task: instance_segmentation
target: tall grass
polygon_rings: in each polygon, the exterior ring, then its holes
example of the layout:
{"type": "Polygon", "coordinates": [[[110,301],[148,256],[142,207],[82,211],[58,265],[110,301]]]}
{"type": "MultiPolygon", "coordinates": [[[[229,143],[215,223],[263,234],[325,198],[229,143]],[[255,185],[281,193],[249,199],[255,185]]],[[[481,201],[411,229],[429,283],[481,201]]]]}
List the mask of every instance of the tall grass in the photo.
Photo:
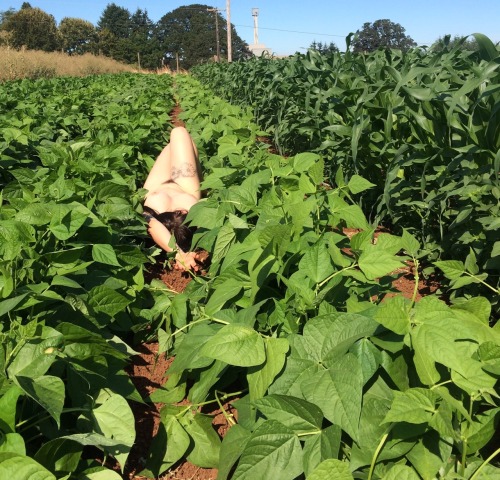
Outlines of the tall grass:
{"type": "Polygon", "coordinates": [[[31,50],[17,50],[6,47],[0,47],[0,82],[28,78],[34,79],[41,78],[47,78],[57,76],[84,76],[92,74],[115,73],[131,71],[135,70],[132,66],[126,65],[107,57],[88,54],[73,56],[57,52],[46,52],[31,50]]]}

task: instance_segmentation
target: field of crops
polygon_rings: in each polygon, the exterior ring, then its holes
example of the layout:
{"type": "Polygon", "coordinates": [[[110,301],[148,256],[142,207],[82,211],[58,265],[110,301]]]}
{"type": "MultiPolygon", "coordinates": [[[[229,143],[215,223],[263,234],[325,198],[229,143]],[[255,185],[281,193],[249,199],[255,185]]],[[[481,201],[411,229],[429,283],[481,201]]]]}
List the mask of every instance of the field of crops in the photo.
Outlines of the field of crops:
{"type": "MultiPolygon", "coordinates": [[[[488,38],[478,34],[476,38],[482,50],[477,53],[466,52],[458,45],[450,52],[424,52],[418,49],[405,53],[380,50],[369,55],[340,54],[321,55],[313,50],[288,60],[261,59],[230,64],[205,64],[194,70],[197,78],[231,103],[251,108],[257,123],[272,134],[274,142],[282,153],[317,152],[324,159],[331,184],[340,167],[348,177],[357,173],[375,185],[358,202],[373,225],[384,224],[399,234],[405,227],[422,243],[422,255],[429,259],[464,259],[472,249],[482,272],[491,274],[489,281],[497,290],[500,286],[500,194],[498,174],[500,170],[500,53],[488,38]]],[[[470,287],[464,290],[470,294],[484,294],[484,290],[470,287]]],[[[465,286],[463,280],[457,288],[465,286]]]]}
{"type": "MultiPolygon", "coordinates": [[[[416,226],[393,219],[389,232],[381,233],[365,207],[379,195],[381,171],[391,179],[408,177],[415,155],[397,157],[399,176],[388,175],[395,167],[380,162],[378,174],[348,166],[356,143],[350,133],[344,161],[333,165],[330,150],[314,148],[285,157],[272,153],[264,137],[276,135],[276,129],[256,126],[253,110],[227,104],[192,77],[125,75],[14,82],[0,86],[0,252],[0,479],[121,479],[136,437],[132,404],[161,401],[160,425],[140,474],[153,479],[186,459],[196,466],[218,468],[218,479],[450,479],[500,478],[498,439],[495,435],[499,417],[500,331],[492,305],[498,304],[498,286],[483,252],[486,247],[492,260],[499,254],[494,228],[484,225],[485,248],[469,243],[464,256],[436,255],[416,226]],[[141,204],[145,176],[168,137],[171,126],[169,115],[177,100],[182,108],[181,116],[199,148],[203,168],[206,197],[189,211],[197,247],[209,251],[210,263],[205,274],[195,276],[182,293],[175,293],[158,280],[146,281],[147,264],[156,264],[159,252],[147,239],[141,204]],[[159,354],[174,356],[166,382],[149,397],[142,399],[124,369],[142,342],[157,340],[159,354]],[[417,290],[408,298],[396,293],[392,283],[404,266],[411,264],[417,286],[422,264],[444,272],[442,292],[417,300],[417,290]],[[229,404],[237,413],[224,412],[231,427],[221,440],[203,406],[229,404]],[[117,460],[118,470],[110,470],[95,461],[95,450],[117,460]],[[484,290],[463,293],[461,287],[478,286],[484,290]]],[[[464,152],[460,162],[473,162],[469,154],[478,153],[470,175],[484,182],[469,215],[478,223],[477,209],[486,208],[488,218],[499,214],[486,200],[498,195],[498,152],[460,145],[457,137],[453,147],[464,152]]],[[[498,104],[498,62],[494,59],[473,72],[481,77],[482,100],[498,104]]],[[[395,125],[403,122],[396,108],[383,118],[395,120],[385,133],[400,135],[395,125]]],[[[466,124],[479,139],[482,126],[475,119],[466,124]]],[[[369,119],[372,131],[356,138],[374,138],[375,124],[369,119]]],[[[353,158],[366,160],[363,146],[353,158]]],[[[479,97],[475,109],[486,116],[479,97]]],[[[466,100],[453,108],[466,109],[466,100]]],[[[401,148],[394,141],[386,149],[401,148]]]]}

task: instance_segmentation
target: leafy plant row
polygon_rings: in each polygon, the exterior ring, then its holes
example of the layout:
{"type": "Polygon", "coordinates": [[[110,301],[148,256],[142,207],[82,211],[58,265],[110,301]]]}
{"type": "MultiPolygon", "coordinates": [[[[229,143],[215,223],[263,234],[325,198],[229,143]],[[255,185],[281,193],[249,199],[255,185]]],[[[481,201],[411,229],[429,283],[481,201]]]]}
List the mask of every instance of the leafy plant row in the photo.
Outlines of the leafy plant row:
{"type": "Polygon", "coordinates": [[[144,247],[145,227],[140,213],[141,186],[149,168],[168,137],[169,121],[168,113],[173,106],[172,79],[167,76],[122,75],[4,83],[0,88],[0,295],[0,477],[21,479],[44,478],[114,479],[122,476],[93,461],[100,451],[115,458],[123,471],[135,438],[135,423],[129,401],[144,402],[124,370],[133,351],[134,333],[143,338],[145,331],[155,332],[154,325],[163,315],[144,279],[144,264],[150,261],[153,252],[144,247]]]}
{"type": "MultiPolygon", "coordinates": [[[[155,477],[184,458],[202,467],[218,467],[218,479],[370,479],[466,479],[493,478],[499,475],[495,434],[498,423],[498,376],[500,364],[500,330],[489,325],[491,306],[486,297],[454,298],[449,305],[433,294],[416,302],[416,290],[410,299],[394,292],[392,285],[397,270],[409,259],[416,263],[421,255],[419,242],[407,230],[399,235],[374,233],[356,200],[374,185],[356,174],[346,181],[341,170],[336,173],[334,188],[324,183],[324,162],[317,153],[302,153],[286,158],[270,153],[267,144],[258,140],[266,134],[251,122],[252,113],[224,103],[190,77],[177,77],[178,93],[187,127],[193,135],[204,160],[205,178],[202,185],[209,195],[190,210],[189,218],[198,228],[197,245],[211,252],[211,264],[206,277],[195,277],[182,294],[160,292],[165,300],[165,321],[158,331],[162,351],[175,355],[167,383],[150,398],[162,403],[160,430],[153,444],[145,475],[155,477]],[[221,406],[231,427],[222,442],[212,428],[207,406],[221,406]],[[234,416],[223,408],[229,402],[237,410],[234,416]],[[349,239],[345,227],[359,231],[349,239]]],[[[477,265],[471,254],[464,269],[476,271],[477,265]]],[[[456,264],[444,261],[438,265],[449,273],[456,264]]]]}
{"type": "MultiPolygon", "coordinates": [[[[392,290],[393,271],[410,258],[417,263],[420,245],[412,235],[376,235],[358,205],[358,196],[374,186],[366,179],[337,172],[335,189],[324,184],[324,163],[318,154],[306,153],[287,159],[269,153],[266,144],[255,140],[266,134],[250,122],[251,114],[218,100],[189,78],[177,78],[184,117],[204,159],[206,199],[190,211],[191,220],[198,226],[197,243],[211,252],[212,262],[207,277],[196,277],[183,294],[170,293],[160,281],[145,283],[142,267],[157,250],[144,248],[145,227],[138,213],[143,178],[167,136],[167,113],[174,103],[170,77],[122,76],[12,83],[0,91],[0,159],[2,188],[1,231],[2,241],[0,387],[0,476],[19,478],[119,478],[119,474],[96,465],[87,447],[97,447],[116,459],[123,470],[136,436],[129,401],[166,403],[145,473],[153,477],[185,457],[200,466],[218,466],[220,478],[330,478],[333,472],[339,478],[485,478],[496,474],[494,434],[498,416],[499,328],[487,325],[492,306],[484,297],[457,298],[449,306],[433,295],[419,302],[397,296],[378,305],[392,290]],[[157,336],[161,351],[176,355],[166,386],[142,400],[123,371],[133,346],[132,334],[157,336]],[[230,401],[237,408],[238,420],[221,444],[205,408],[230,401]],[[342,227],[360,230],[350,240],[342,227]]],[[[481,279],[473,254],[464,264],[449,262],[439,264],[451,277],[481,279]]]]}
{"type": "MultiPolygon", "coordinates": [[[[307,151],[319,153],[324,159],[329,183],[335,183],[334,175],[340,165],[349,177],[358,174],[376,185],[359,200],[366,215],[376,224],[383,222],[397,234],[406,228],[422,242],[422,254],[431,259],[464,259],[472,249],[482,271],[490,273],[489,284],[498,292],[500,261],[500,188],[498,174],[500,170],[500,58],[498,50],[486,36],[475,34],[480,50],[475,53],[465,51],[458,45],[451,51],[434,52],[416,48],[405,53],[396,50],[378,51],[368,54],[352,54],[347,43],[347,52],[322,55],[313,50],[284,59],[262,58],[228,64],[209,63],[192,69],[201,82],[232,103],[251,108],[257,123],[270,132],[280,151],[290,154],[307,151]]],[[[480,291],[494,299],[487,290],[467,287],[467,293],[476,294],[480,291]]]]}

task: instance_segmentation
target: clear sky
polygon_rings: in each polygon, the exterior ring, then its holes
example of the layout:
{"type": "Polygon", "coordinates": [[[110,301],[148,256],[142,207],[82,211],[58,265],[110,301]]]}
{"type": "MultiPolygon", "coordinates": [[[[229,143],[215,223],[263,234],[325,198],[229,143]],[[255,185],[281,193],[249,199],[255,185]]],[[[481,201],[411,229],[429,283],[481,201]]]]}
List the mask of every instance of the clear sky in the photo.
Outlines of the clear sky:
{"type": "MultiPolygon", "coordinates": [[[[485,34],[496,43],[500,41],[500,0],[418,0],[411,2],[400,0],[319,0],[312,1],[296,0],[230,0],[230,18],[239,36],[248,43],[253,43],[254,34],[252,8],[258,8],[258,40],[278,55],[286,55],[305,50],[314,40],[326,43],[334,42],[342,51],[345,47],[345,37],[350,33],[362,28],[364,23],[386,18],[403,26],[407,34],[420,45],[431,45],[438,37],[446,35],[468,35],[476,32],[485,34]]],[[[81,18],[96,24],[106,6],[113,1],[105,0],[30,0],[31,5],[53,15],[58,23],[65,17],[81,18]]],[[[138,8],[147,10],[150,20],[157,21],[164,15],[181,6],[197,3],[221,9],[222,15],[226,18],[226,0],[196,1],[156,0],[114,0],[116,5],[126,8],[132,13],[138,8]]],[[[9,8],[19,9],[24,0],[0,0],[0,12],[9,8]]]]}

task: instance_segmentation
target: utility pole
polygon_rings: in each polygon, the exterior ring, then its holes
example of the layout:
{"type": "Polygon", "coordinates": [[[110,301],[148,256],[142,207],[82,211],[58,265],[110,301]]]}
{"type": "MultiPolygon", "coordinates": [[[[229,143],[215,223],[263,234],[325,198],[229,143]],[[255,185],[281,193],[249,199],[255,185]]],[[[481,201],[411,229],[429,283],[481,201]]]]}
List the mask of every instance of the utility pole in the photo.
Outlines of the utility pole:
{"type": "Polygon", "coordinates": [[[227,28],[227,54],[228,58],[227,59],[230,64],[232,61],[232,44],[231,31],[230,10],[230,0],[226,0],[226,6],[227,28]]]}
{"type": "Polygon", "coordinates": [[[219,10],[216,8],[210,8],[206,10],[210,12],[215,12],[215,16],[216,34],[216,52],[217,62],[220,63],[220,48],[219,33],[218,14],[219,10]]]}

